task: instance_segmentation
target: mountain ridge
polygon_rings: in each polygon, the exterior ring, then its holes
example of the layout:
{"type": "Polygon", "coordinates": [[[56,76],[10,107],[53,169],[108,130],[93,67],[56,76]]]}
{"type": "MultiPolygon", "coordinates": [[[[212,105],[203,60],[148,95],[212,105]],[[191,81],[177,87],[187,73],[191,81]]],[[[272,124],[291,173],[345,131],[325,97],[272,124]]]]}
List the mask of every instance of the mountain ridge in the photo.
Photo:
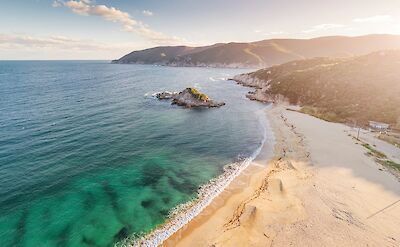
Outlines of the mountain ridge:
{"type": "Polygon", "coordinates": [[[361,55],[380,50],[384,47],[387,49],[400,49],[400,35],[380,34],[372,34],[361,36],[327,36],[308,39],[270,39],[251,42],[240,42],[218,43],[213,45],[196,47],[184,46],[160,46],[131,52],[116,60],[111,63],[124,64],[150,64],[171,66],[212,67],[228,67],[261,68],[296,60],[317,57],[345,57],[361,55]]]}

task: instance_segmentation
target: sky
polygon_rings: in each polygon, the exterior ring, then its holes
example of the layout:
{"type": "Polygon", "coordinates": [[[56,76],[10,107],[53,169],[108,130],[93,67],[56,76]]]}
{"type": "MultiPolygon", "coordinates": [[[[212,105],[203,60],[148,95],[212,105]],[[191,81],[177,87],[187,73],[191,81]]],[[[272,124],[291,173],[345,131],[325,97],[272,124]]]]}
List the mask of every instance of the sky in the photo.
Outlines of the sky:
{"type": "Polygon", "coordinates": [[[0,60],[104,59],[105,60],[116,59],[134,50],[166,45],[182,45],[197,46],[225,42],[248,42],[276,38],[311,38],[323,36],[339,35],[354,36],[379,33],[400,34],[400,0],[240,0],[72,0],[0,0],[0,60]]]}

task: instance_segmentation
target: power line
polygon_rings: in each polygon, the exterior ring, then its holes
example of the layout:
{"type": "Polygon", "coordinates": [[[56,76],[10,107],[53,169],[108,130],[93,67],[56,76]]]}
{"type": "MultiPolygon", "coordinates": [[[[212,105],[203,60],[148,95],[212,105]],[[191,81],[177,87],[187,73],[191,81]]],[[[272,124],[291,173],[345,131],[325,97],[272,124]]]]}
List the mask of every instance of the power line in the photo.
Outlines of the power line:
{"type": "Polygon", "coordinates": [[[399,201],[400,203],[400,199],[396,201],[382,209],[367,217],[366,219],[368,219],[374,216],[390,207],[398,203],[399,201]]]}

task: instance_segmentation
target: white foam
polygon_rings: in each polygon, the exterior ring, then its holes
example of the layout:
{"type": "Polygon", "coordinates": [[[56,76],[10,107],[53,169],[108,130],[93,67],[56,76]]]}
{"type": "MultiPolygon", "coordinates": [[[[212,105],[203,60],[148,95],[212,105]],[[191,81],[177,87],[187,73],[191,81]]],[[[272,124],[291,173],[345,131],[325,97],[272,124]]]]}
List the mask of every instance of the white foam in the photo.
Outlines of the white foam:
{"type": "Polygon", "coordinates": [[[157,228],[150,233],[138,239],[132,240],[132,242],[124,245],[129,246],[139,246],[148,247],[159,246],[166,240],[188,223],[198,215],[222,192],[242,171],[246,169],[259,154],[267,139],[267,133],[268,123],[263,109],[258,112],[262,122],[263,122],[263,139],[260,146],[257,149],[251,156],[239,162],[233,163],[225,166],[223,174],[211,180],[206,184],[200,187],[197,199],[180,205],[171,211],[170,216],[170,220],[166,223],[157,228]]]}
{"type": "Polygon", "coordinates": [[[199,83],[195,83],[194,86],[195,88],[201,90],[202,88],[199,83]]]}

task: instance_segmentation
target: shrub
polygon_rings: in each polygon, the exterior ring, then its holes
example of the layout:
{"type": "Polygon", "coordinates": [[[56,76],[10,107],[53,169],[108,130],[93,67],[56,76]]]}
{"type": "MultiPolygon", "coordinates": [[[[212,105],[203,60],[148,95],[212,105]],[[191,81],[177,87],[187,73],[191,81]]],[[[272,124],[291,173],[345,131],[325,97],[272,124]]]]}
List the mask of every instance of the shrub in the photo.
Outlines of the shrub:
{"type": "Polygon", "coordinates": [[[204,94],[199,92],[197,89],[193,88],[188,88],[188,89],[192,95],[193,95],[198,99],[204,101],[208,101],[209,99],[209,97],[208,96],[204,94]]]}

